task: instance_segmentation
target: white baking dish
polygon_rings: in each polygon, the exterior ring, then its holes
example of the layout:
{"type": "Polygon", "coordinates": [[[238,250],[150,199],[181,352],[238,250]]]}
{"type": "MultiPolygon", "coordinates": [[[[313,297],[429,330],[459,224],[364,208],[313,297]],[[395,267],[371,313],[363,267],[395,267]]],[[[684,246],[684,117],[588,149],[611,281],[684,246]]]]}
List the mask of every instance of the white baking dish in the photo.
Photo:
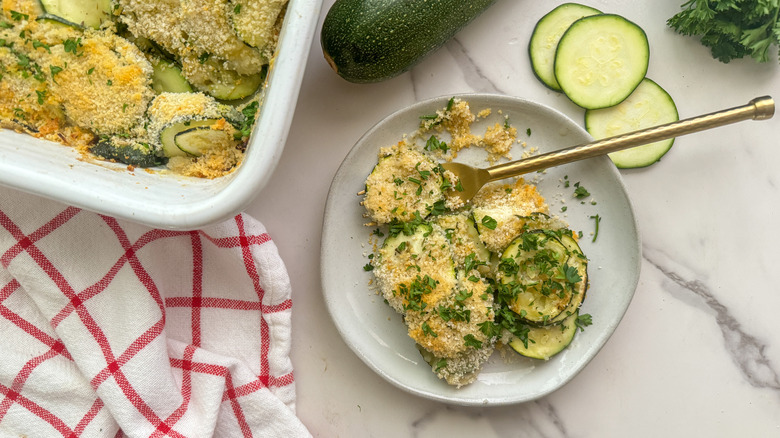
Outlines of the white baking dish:
{"type": "Polygon", "coordinates": [[[309,50],[318,20],[322,0],[290,0],[280,37],[278,54],[270,73],[266,92],[244,161],[235,172],[225,177],[211,180],[182,177],[162,172],[148,172],[142,169],[128,171],[126,166],[87,159],[68,147],[6,130],[0,131],[0,184],[100,213],[160,228],[177,229],[194,229],[228,219],[246,207],[269,179],[282,153],[291,123],[309,50]]]}

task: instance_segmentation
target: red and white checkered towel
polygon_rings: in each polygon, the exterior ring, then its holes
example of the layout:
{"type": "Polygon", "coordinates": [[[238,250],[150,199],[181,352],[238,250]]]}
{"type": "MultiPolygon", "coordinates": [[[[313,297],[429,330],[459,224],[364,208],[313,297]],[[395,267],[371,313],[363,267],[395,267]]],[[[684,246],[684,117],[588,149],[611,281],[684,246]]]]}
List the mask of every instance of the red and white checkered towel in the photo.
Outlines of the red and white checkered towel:
{"type": "Polygon", "coordinates": [[[291,339],[291,289],[286,269],[263,225],[245,215],[199,231],[181,232],[152,229],[6,189],[0,189],[0,436],[56,437],[152,436],[189,437],[275,436],[294,437],[310,435],[294,413],[295,387],[289,354],[291,339]]]}

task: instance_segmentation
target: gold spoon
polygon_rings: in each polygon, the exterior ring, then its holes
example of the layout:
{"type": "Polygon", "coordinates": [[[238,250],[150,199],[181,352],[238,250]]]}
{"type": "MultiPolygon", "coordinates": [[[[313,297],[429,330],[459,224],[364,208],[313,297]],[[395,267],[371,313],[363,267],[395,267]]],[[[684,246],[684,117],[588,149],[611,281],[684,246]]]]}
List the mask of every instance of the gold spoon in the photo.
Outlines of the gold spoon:
{"type": "Polygon", "coordinates": [[[753,99],[745,105],[661,125],[627,133],[584,144],[577,145],[564,149],[524,159],[496,165],[486,168],[478,168],[457,162],[442,163],[444,169],[453,172],[459,179],[464,190],[452,192],[466,203],[488,182],[516,176],[626,149],[750,119],[763,120],[771,118],[774,114],[774,101],[769,95],[753,99]]]}

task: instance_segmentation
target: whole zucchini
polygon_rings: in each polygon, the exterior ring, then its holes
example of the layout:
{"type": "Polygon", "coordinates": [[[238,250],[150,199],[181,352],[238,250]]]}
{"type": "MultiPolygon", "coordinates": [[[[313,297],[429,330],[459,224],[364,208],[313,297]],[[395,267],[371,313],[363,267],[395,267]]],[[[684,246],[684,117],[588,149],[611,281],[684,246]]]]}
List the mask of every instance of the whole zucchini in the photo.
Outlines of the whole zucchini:
{"type": "Polygon", "coordinates": [[[496,0],[336,0],[326,15],[321,32],[321,44],[325,58],[336,72],[346,80],[357,83],[379,82],[396,76],[409,69],[428,54],[440,47],[458,31],[489,7],[496,0]]]}

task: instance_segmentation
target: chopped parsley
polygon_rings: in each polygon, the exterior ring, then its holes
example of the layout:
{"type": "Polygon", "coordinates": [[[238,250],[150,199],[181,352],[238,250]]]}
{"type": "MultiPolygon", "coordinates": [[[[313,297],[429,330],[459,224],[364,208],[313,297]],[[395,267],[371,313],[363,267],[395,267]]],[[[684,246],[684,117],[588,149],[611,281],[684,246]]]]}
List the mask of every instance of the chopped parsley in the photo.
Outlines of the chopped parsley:
{"type": "Polygon", "coordinates": [[[473,334],[468,334],[464,336],[464,344],[468,347],[481,348],[482,346],[482,341],[479,340],[475,338],[473,334]]]}
{"type": "Polygon", "coordinates": [[[440,151],[445,153],[449,150],[449,146],[444,142],[440,141],[436,136],[432,135],[426,142],[424,149],[428,151],[440,151]]]}
{"type": "Polygon", "coordinates": [[[592,241],[595,242],[598,236],[601,219],[600,215],[597,214],[589,217],[592,219],[594,219],[595,223],[595,229],[592,241]]]}
{"type": "Polygon", "coordinates": [[[55,65],[51,65],[50,68],[51,76],[52,78],[56,83],[55,76],[64,70],[62,69],[64,68],[55,65]]]}
{"type": "Polygon", "coordinates": [[[438,284],[438,281],[425,274],[424,276],[417,275],[415,279],[408,285],[404,284],[399,285],[398,291],[403,298],[405,298],[406,303],[403,306],[405,311],[413,310],[414,311],[421,311],[427,307],[427,303],[423,300],[423,296],[431,293],[438,284]]]}
{"type": "Polygon", "coordinates": [[[49,45],[39,41],[35,40],[32,43],[34,48],[36,49],[41,48],[45,49],[47,52],[51,53],[50,47],[49,45]]]}
{"type": "Polygon", "coordinates": [[[11,9],[10,13],[12,20],[17,21],[27,20],[29,19],[29,15],[12,10],[11,9]]]}
{"type": "Polygon", "coordinates": [[[481,220],[481,224],[487,228],[491,230],[495,230],[497,226],[497,221],[493,218],[489,216],[485,215],[481,220]]]}
{"type": "Polygon", "coordinates": [[[81,38],[74,39],[72,38],[67,38],[63,43],[64,48],[65,52],[69,52],[75,54],[77,54],[78,49],[81,45],[81,38]]]}
{"type": "Polygon", "coordinates": [[[248,139],[251,134],[252,128],[255,122],[256,115],[259,108],[259,102],[255,100],[240,111],[244,116],[244,120],[241,122],[233,125],[239,131],[234,134],[234,138],[237,140],[244,139],[248,139]]]}
{"type": "Polygon", "coordinates": [[[439,335],[435,333],[428,324],[427,322],[424,322],[421,327],[424,334],[434,337],[435,339],[439,335]]]}
{"type": "Polygon", "coordinates": [[[574,195],[577,199],[581,199],[591,195],[590,194],[587,189],[578,182],[574,184],[575,189],[574,191],[574,195]]]}
{"type": "Polygon", "coordinates": [[[589,314],[579,314],[575,320],[575,324],[580,331],[584,331],[584,328],[588,326],[592,325],[592,316],[589,314]]]}

